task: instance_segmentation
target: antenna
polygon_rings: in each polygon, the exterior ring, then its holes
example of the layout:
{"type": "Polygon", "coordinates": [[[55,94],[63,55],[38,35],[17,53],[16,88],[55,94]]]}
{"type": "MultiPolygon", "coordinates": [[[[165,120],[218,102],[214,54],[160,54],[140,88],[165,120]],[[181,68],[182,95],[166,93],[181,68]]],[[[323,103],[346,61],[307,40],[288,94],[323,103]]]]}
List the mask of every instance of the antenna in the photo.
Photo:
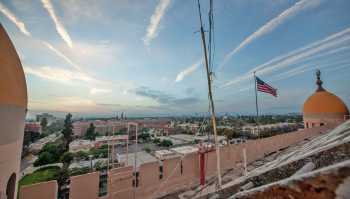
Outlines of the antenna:
{"type": "MultiPolygon", "coordinates": [[[[209,68],[207,50],[206,44],[205,35],[203,27],[202,20],[200,4],[199,0],[197,0],[199,13],[200,28],[202,43],[202,45],[204,53],[204,61],[206,70],[208,87],[208,92],[210,109],[212,122],[214,134],[214,137],[217,160],[217,166],[218,184],[218,188],[221,188],[222,183],[221,179],[220,154],[220,149],[218,143],[217,132],[216,123],[215,108],[213,100],[212,91],[212,83],[211,72],[209,68]]],[[[210,9],[212,12],[212,1],[210,5],[210,9]]]]}

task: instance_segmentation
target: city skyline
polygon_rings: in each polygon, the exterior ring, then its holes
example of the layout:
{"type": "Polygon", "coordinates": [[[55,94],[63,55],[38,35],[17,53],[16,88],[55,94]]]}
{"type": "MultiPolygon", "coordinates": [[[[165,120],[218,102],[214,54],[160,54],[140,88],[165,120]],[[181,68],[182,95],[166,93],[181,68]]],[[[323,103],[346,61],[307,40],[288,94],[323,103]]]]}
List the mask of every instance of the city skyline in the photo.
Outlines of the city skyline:
{"type": "MultiPolygon", "coordinates": [[[[207,111],[208,107],[206,77],[202,61],[202,50],[200,44],[198,13],[195,1],[182,2],[170,0],[150,1],[146,3],[139,3],[135,1],[55,1],[45,0],[32,2],[28,1],[11,0],[0,2],[0,21],[8,32],[20,56],[26,75],[29,98],[29,112],[72,112],[81,115],[113,115],[117,112],[125,112],[129,115],[159,115],[188,114],[207,111]]],[[[318,68],[321,70],[324,87],[342,98],[346,104],[350,104],[350,92],[345,86],[349,84],[350,64],[349,56],[350,42],[350,19],[347,9],[350,5],[346,0],[329,1],[323,0],[279,1],[239,1],[214,2],[215,23],[214,98],[218,112],[253,113],[255,109],[254,86],[252,72],[257,69],[257,75],[278,89],[279,98],[274,98],[264,94],[259,94],[259,102],[262,113],[278,113],[301,112],[303,102],[316,88],[314,71],[318,68]]],[[[208,9],[207,2],[203,2],[202,11],[206,17],[208,9]]]]}

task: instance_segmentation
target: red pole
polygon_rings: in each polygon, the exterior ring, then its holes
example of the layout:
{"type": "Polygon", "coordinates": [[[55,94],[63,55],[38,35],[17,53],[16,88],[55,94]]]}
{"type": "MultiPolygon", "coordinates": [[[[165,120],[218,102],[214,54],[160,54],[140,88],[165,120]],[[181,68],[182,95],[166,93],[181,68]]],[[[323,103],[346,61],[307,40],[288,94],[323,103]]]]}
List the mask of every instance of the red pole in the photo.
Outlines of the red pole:
{"type": "Polygon", "coordinates": [[[205,185],[205,172],[204,168],[205,164],[205,157],[203,152],[201,152],[199,153],[200,157],[199,155],[200,161],[200,183],[201,185],[205,185]]]}

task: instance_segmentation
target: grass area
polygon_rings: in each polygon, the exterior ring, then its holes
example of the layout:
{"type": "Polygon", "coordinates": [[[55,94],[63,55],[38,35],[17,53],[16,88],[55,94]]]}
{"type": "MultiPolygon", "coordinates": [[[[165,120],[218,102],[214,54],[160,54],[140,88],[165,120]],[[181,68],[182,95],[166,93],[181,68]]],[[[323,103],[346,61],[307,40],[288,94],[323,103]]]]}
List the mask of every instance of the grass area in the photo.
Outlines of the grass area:
{"type": "Polygon", "coordinates": [[[28,185],[36,183],[48,181],[53,180],[57,178],[57,175],[60,169],[59,167],[55,166],[52,166],[48,167],[42,168],[30,174],[24,176],[19,182],[19,187],[20,187],[24,185],[28,185]]]}

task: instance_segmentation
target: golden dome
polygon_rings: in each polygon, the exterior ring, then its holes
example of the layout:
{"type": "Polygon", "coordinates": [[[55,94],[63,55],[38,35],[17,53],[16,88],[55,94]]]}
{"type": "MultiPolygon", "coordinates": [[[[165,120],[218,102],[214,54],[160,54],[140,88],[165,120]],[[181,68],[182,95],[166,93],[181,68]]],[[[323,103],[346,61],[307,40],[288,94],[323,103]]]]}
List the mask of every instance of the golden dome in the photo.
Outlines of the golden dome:
{"type": "Polygon", "coordinates": [[[25,78],[23,70],[18,56],[14,47],[2,25],[0,23],[0,92],[0,105],[13,105],[23,107],[27,107],[27,91],[25,78]]]}
{"type": "Polygon", "coordinates": [[[327,91],[323,90],[324,91],[318,91],[316,92],[308,98],[304,104],[303,110],[304,114],[307,113],[343,113],[343,115],[348,115],[349,111],[347,107],[343,101],[340,98],[333,94],[327,91]]]}
{"type": "Polygon", "coordinates": [[[322,86],[323,82],[322,82],[320,77],[321,73],[318,69],[316,73],[317,79],[316,83],[318,86],[318,88],[315,93],[308,98],[304,104],[303,110],[304,114],[325,113],[336,113],[342,115],[348,115],[349,111],[347,107],[343,101],[340,98],[333,94],[325,90],[322,86]]]}

